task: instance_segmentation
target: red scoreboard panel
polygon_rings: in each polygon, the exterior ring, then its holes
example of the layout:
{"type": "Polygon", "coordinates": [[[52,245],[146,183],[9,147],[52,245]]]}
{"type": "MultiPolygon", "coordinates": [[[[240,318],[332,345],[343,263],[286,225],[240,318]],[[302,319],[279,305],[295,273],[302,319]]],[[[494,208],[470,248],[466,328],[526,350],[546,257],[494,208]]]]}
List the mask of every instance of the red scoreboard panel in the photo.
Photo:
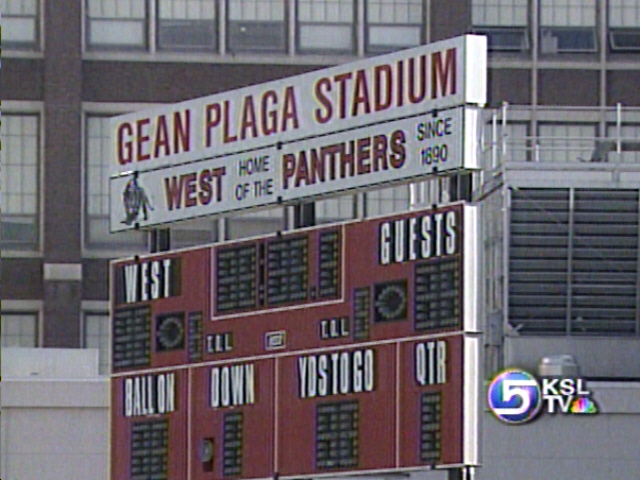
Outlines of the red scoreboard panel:
{"type": "Polygon", "coordinates": [[[454,204],[445,207],[294,231],[230,243],[127,259],[112,264],[113,352],[112,399],[112,480],[293,478],[407,470],[477,464],[478,378],[478,227],[476,207],[454,204]]]}

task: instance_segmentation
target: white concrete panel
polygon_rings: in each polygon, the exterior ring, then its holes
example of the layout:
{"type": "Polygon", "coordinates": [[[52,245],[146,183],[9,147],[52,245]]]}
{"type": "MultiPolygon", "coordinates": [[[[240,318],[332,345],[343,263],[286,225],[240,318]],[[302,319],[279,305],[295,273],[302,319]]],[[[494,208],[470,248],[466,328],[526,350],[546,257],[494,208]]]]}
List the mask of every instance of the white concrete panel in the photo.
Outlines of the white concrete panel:
{"type": "Polygon", "coordinates": [[[56,349],[2,349],[2,381],[0,385],[2,397],[0,478],[9,480],[20,479],[57,480],[61,479],[106,480],[108,473],[109,431],[109,378],[97,374],[97,351],[56,349]]]}
{"type": "Polygon", "coordinates": [[[82,264],[44,263],[44,280],[63,281],[82,281],[82,264]]]}
{"type": "Polygon", "coordinates": [[[42,348],[2,348],[1,353],[2,379],[23,377],[34,378],[83,378],[94,377],[98,375],[98,349],[64,349],[42,348]]]}
{"type": "Polygon", "coordinates": [[[638,476],[638,446],[640,442],[640,414],[624,415],[604,414],[577,416],[545,415],[529,424],[519,425],[504,425],[486,411],[484,417],[483,467],[478,470],[476,480],[528,480],[578,478],[582,480],[627,480],[638,476]]]}
{"type": "Polygon", "coordinates": [[[40,461],[38,456],[51,454],[68,455],[90,454],[106,456],[108,439],[108,427],[107,409],[55,409],[42,408],[38,409],[10,409],[8,415],[10,419],[7,426],[7,435],[10,441],[7,446],[8,455],[21,454],[34,454],[34,461],[40,461]]]}
{"type": "Polygon", "coordinates": [[[32,454],[21,454],[12,456],[10,467],[2,476],[8,480],[19,479],[58,480],[64,479],[99,480],[107,480],[107,468],[106,455],[92,455],[76,456],[48,454],[39,454],[36,459],[32,454]]]}
{"type": "Polygon", "coordinates": [[[94,379],[54,381],[50,380],[4,380],[1,386],[3,407],[57,407],[61,408],[78,407],[107,407],[109,398],[109,385],[107,377],[94,379]]]}

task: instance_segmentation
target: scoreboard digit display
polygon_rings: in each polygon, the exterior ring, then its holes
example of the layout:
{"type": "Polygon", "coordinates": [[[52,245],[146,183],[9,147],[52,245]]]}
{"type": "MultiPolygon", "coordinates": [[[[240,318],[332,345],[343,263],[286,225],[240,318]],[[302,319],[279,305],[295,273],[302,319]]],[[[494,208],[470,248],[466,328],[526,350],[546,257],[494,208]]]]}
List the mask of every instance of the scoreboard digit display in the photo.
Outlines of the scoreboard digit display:
{"type": "Polygon", "coordinates": [[[317,282],[318,286],[318,294],[319,298],[334,298],[339,295],[340,285],[341,247],[340,230],[330,230],[322,232],[319,236],[319,261],[318,278],[317,282]]]}
{"type": "Polygon", "coordinates": [[[223,449],[223,477],[234,476],[239,476],[242,472],[243,428],[243,416],[242,412],[234,412],[224,414],[223,449]]]}
{"type": "Polygon", "coordinates": [[[216,309],[221,312],[232,312],[257,307],[257,300],[256,289],[258,284],[257,251],[256,244],[240,247],[234,247],[218,250],[216,258],[216,309]]]}
{"type": "Polygon", "coordinates": [[[432,393],[426,392],[421,395],[420,430],[420,460],[427,462],[436,462],[441,458],[442,452],[442,397],[441,392],[432,393]]]}
{"type": "Polygon", "coordinates": [[[435,208],[305,229],[179,251],[126,259],[112,263],[113,358],[112,389],[112,479],[183,478],[190,480],[267,478],[272,477],[292,478],[377,472],[384,473],[478,464],[477,435],[479,382],[478,289],[478,229],[476,208],[461,203],[435,208]]]}
{"type": "Polygon", "coordinates": [[[266,255],[266,277],[267,305],[272,306],[307,300],[307,287],[309,278],[308,263],[308,238],[305,236],[267,242],[266,255]]]}
{"type": "Polygon", "coordinates": [[[151,361],[151,337],[150,333],[151,325],[151,315],[149,306],[141,306],[143,307],[126,308],[120,309],[115,312],[112,319],[113,337],[113,348],[112,361],[114,368],[129,368],[149,366],[151,361]]]}
{"type": "Polygon", "coordinates": [[[169,439],[168,424],[167,420],[150,420],[152,421],[137,422],[133,424],[131,431],[131,476],[132,480],[145,480],[149,478],[153,478],[157,480],[168,480],[168,451],[169,439]]]}
{"type": "Polygon", "coordinates": [[[460,317],[460,260],[455,258],[421,263],[416,265],[414,277],[414,287],[415,297],[414,306],[415,310],[414,319],[416,330],[426,331],[438,328],[454,327],[459,325],[460,317]]]}
{"type": "Polygon", "coordinates": [[[278,307],[302,305],[318,301],[340,298],[343,272],[342,267],[342,252],[341,229],[332,228],[327,230],[310,232],[303,235],[294,234],[269,237],[237,245],[223,246],[215,248],[212,280],[215,286],[212,301],[214,316],[221,317],[272,309],[278,307]]]}
{"type": "Polygon", "coordinates": [[[319,469],[326,468],[352,467],[357,466],[359,455],[359,424],[358,401],[345,401],[343,402],[329,403],[316,405],[316,465],[319,469]]]}

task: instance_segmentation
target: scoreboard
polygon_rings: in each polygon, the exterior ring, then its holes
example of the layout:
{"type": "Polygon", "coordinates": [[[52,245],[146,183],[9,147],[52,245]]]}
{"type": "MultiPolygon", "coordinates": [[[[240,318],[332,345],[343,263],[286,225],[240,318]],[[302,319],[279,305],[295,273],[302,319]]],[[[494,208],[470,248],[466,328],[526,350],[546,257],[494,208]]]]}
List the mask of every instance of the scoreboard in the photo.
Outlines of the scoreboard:
{"type": "Polygon", "coordinates": [[[111,479],[116,480],[300,478],[358,473],[381,473],[477,464],[479,386],[478,287],[478,227],[476,207],[460,204],[293,231],[239,241],[127,259],[111,264],[113,338],[111,479]]]}

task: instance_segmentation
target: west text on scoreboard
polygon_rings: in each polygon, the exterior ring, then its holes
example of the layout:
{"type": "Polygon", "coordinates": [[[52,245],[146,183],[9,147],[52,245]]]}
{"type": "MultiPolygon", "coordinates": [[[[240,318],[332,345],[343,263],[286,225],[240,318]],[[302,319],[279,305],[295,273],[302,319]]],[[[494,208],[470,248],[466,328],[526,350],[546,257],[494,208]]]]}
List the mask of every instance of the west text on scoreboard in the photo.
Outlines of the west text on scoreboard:
{"type": "Polygon", "coordinates": [[[449,206],[301,230],[186,250],[123,260],[112,264],[114,372],[112,378],[112,478],[176,478],[197,479],[294,478],[369,472],[388,472],[476,463],[478,373],[477,298],[477,208],[455,203],[449,206]]]}

